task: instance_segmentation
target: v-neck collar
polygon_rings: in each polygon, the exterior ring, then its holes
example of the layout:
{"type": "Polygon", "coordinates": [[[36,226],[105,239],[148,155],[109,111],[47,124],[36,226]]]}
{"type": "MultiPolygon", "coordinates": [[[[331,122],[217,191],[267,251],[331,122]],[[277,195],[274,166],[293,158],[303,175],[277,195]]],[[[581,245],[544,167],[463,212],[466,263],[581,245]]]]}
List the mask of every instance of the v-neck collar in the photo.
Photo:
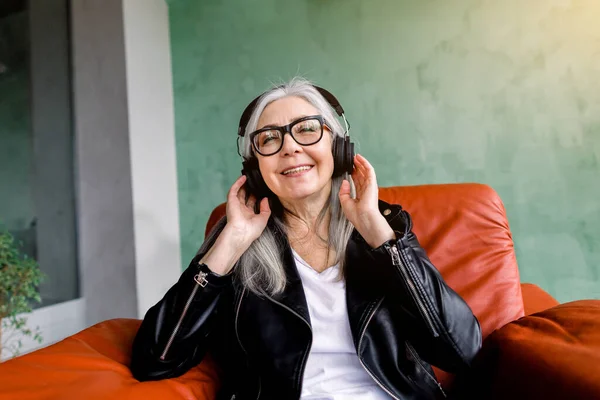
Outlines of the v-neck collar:
{"type": "Polygon", "coordinates": [[[308,269],[311,274],[316,276],[320,278],[325,278],[330,276],[332,272],[339,271],[339,262],[333,265],[320,272],[316,270],[307,262],[292,248],[291,249],[292,253],[296,261],[304,268],[308,269]]]}

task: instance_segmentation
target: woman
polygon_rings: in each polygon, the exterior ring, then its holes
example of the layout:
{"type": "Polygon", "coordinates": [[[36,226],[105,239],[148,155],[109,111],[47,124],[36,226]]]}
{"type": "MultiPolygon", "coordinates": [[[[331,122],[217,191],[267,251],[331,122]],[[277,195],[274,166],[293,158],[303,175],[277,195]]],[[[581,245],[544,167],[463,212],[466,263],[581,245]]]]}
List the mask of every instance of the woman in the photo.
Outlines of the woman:
{"type": "Polygon", "coordinates": [[[227,197],[226,217],[217,224],[181,278],[146,315],[134,342],[131,369],[137,380],[152,380],[178,376],[197,364],[209,350],[222,370],[223,384],[219,398],[254,399],[432,399],[446,396],[433,373],[430,363],[452,373],[467,369],[481,344],[480,326],[467,305],[443,280],[413,235],[411,217],[399,206],[379,201],[375,172],[367,160],[359,155],[340,173],[337,145],[342,142],[345,132],[333,112],[334,96],[302,79],[295,79],[268,91],[248,106],[238,130],[243,139],[244,173],[232,186],[227,197]]]}

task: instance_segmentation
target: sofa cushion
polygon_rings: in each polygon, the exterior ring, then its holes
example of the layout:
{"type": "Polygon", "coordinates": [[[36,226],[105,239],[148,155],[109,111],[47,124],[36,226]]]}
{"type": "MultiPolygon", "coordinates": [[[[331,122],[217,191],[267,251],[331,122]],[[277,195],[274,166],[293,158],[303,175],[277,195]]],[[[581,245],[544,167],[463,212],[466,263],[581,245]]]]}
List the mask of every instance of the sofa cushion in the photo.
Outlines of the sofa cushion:
{"type": "Polygon", "coordinates": [[[13,359],[0,364],[0,399],[38,400],[45,399],[77,400],[114,399],[141,399],[145,400],[182,399],[190,400],[215,399],[218,382],[214,364],[208,357],[199,365],[180,377],[169,380],[139,383],[132,375],[128,367],[130,360],[132,342],[141,321],[133,319],[116,319],[99,323],[64,340],[48,347],[13,359]]]}
{"type": "Polygon", "coordinates": [[[469,393],[463,393],[464,398],[481,399],[600,399],[600,300],[583,300],[563,304],[510,323],[489,336],[476,360],[473,378],[466,380],[469,393]]]}

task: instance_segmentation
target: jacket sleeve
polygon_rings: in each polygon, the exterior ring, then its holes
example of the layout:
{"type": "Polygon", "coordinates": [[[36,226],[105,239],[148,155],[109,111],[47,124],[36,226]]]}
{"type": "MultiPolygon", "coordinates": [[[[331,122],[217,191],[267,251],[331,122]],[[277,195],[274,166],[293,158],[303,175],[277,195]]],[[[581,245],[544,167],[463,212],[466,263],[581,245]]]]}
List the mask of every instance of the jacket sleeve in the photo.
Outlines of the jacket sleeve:
{"type": "Polygon", "coordinates": [[[425,252],[412,230],[412,220],[409,214],[398,205],[390,205],[380,201],[380,207],[385,207],[388,222],[396,234],[396,238],[371,251],[372,255],[385,272],[386,297],[395,305],[396,315],[404,320],[409,341],[425,361],[446,371],[455,373],[470,366],[481,346],[481,329],[478,321],[467,304],[453,289],[448,286],[425,252]]]}
{"type": "Polygon", "coordinates": [[[147,312],[133,342],[131,365],[130,368],[134,377],[140,381],[164,379],[180,376],[202,360],[209,346],[210,335],[218,336],[218,332],[212,332],[222,325],[218,322],[219,316],[232,291],[231,275],[221,276],[213,273],[204,266],[200,266],[199,261],[205,252],[194,257],[175,285],[170,288],[161,300],[147,312]]]}

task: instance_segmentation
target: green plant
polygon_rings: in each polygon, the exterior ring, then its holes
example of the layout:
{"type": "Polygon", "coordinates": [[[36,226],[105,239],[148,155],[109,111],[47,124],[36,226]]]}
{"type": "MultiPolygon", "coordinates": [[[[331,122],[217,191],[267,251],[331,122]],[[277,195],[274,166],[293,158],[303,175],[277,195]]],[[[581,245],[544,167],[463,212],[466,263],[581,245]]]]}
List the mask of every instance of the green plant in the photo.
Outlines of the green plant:
{"type": "Polygon", "coordinates": [[[41,302],[41,298],[37,288],[43,279],[43,275],[36,260],[20,253],[13,236],[8,232],[0,230],[0,317],[1,321],[0,328],[0,356],[8,357],[18,355],[22,345],[21,338],[29,337],[41,344],[42,338],[39,326],[31,330],[27,325],[27,318],[22,315],[32,312],[32,302],[41,302]]]}

